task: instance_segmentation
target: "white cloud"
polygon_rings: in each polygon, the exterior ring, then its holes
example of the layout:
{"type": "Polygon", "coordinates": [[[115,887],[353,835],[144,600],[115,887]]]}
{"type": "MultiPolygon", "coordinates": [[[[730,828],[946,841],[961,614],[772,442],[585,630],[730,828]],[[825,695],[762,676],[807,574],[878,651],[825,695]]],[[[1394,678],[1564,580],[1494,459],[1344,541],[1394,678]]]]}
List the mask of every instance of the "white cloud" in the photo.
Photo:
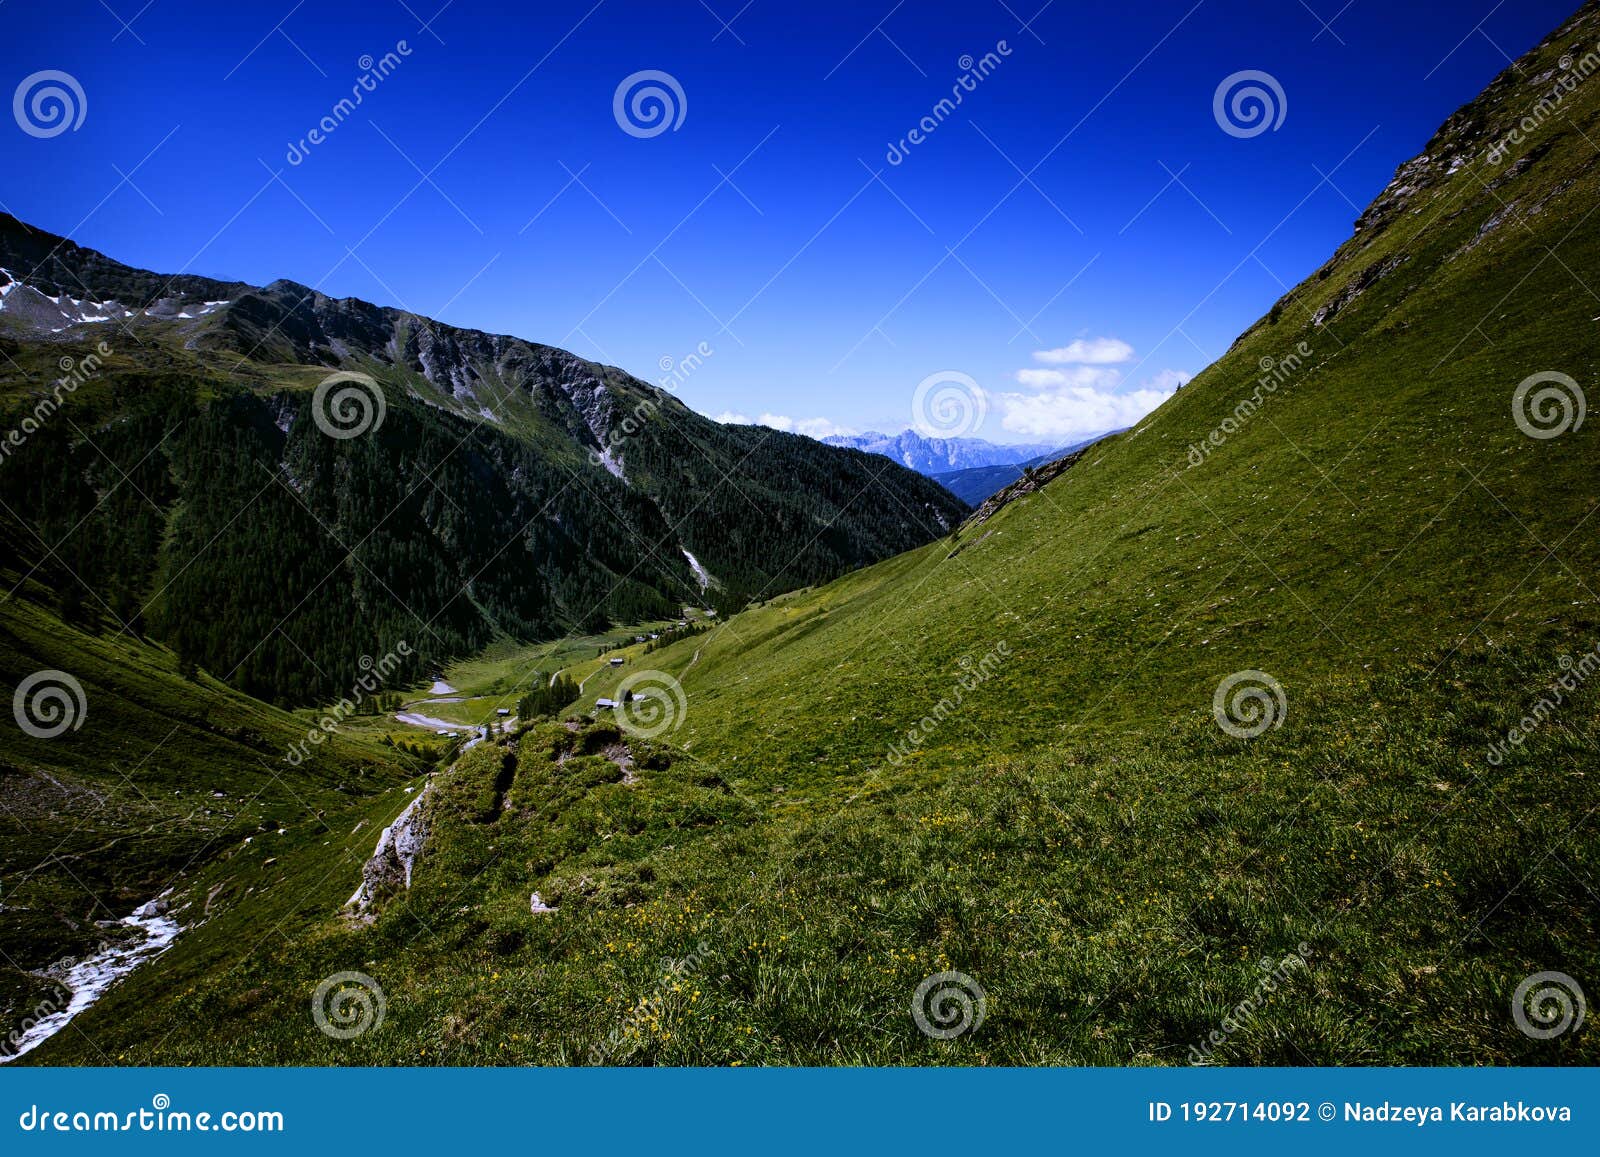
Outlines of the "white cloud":
{"type": "Polygon", "coordinates": [[[1134,354],[1133,346],[1116,338],[1101,337],[1087,340],[1075,340],[1066,346],[1053,349],[1034,351],[1033,356],[1036,361],[1050,365],[1107,365],[1127,362],[1134,354]]]}
{"type": "Polygon", "coordinates": [[[1135,389],[1118,392],[1114,384],[1063,384],[1031,394],[1009,393],[1000,395],[1001,424],[1004,429],[1033,438],[1055,439],[1065,443],[1133,425],[1171,397],[1177,387],[1187,382],[1192,375],[1182,371],[1165,370],[1135,389]]]}
{"type": "Polygon", "coordinates": [[[776,430],[801,434],[819,439],[836,434],[854,434],[855,430],[822,417],[797,419],[784,415],[765,413],[754,419],[740,413],[726,411],[716,416],[715,421],[725,424],[762,425],[776,430]]]}
{"type": "Polygon", "coordinates": [[[1118,370],[1079,365],[1066,369],[1021,369],[1016,372],[1015,377],[1020,384],[1039,389],[1067,387],[1090,387],[1113,388],[1121,382],[1121,375],[1118,370]]]}
{"type": "Polygon", "coordinates": [[[777,430],[801,434],[818,439],[833,435],[854,433],[853,430],[822,417],[799,419],[794,419],[787,416],[764,413],[758,418],[758,423],[777,430]]]}

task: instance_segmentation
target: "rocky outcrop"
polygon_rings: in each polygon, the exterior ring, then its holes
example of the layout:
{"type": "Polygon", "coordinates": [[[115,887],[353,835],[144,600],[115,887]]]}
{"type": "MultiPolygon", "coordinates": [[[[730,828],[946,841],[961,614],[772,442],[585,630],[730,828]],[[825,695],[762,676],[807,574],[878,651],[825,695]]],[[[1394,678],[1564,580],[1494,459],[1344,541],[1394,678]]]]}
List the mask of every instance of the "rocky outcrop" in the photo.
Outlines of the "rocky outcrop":
{"type": "Polygon", "coordinates": [[[984,501],[962,526],[978,525],[985,522],[1011,501],[1032,493],[1064,473],[1084,457],[1094,445],[1028,470],[1023,478],[999,491],[984,501]]]}
{"type": "Polygon", "coordinates": [[[428,823],[425,803],[431,791],[431,783],[424,787],[394,822],[383,830],[374,853],[364,865],[362,883],[346,904],[346,909],[359,917],[368,917],[376,905],[386,898],[409,888],[415,864],[425,845],[428,834],[428,823]]]}

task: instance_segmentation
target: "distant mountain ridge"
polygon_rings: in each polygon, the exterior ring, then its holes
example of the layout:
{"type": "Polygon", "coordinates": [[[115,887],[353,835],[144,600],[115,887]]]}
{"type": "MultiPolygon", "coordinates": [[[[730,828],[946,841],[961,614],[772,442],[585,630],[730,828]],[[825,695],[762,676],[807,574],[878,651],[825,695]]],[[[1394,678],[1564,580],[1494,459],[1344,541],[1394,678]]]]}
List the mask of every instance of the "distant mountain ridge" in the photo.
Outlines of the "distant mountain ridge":
{"type": "Polygon", "coordinates": [[[1057,449],[1051,444],[1002,445],[976,438],[930,438],[908,429],[894,436],[873,431],[857,435],[834,435],[821,439],[825,444],[856,449],[888,457],[908,468],[925,475],[998,465],[1019,464],[1057,449]]]}
{"type": "Polygon", "coordinates": [[[824,581],[947,534],[968,512],[947,490],[905,468],[789,433],[714,423],[655,386],[552,346],[471,330],[282,280],[264,286],[137,269],[0,212],[0,429],[28,429],[0,474],[0,501],[30,524],[0,547],[0,562],[38,579],[59,616],[80,626],[147,633],[196,666],[263,700],[294,705],[341,693],[364,657],[402,637],[415,648],[407,678],[503,638],[531,640],[678,613],[686,602],[732,612],[749,601],[824,581]],[[94,364],[69,391],[49,387],[73,361],[86,366],[94,364]]]}

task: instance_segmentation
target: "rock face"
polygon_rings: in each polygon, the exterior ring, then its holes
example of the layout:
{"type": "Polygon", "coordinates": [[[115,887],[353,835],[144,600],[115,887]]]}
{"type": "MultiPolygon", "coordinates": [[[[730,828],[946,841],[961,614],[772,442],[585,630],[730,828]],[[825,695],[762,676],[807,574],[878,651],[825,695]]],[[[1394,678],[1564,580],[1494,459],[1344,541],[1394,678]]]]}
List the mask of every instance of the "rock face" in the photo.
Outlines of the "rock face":
{"type": "Polygon", "coordinates": [[[364,866],[362,883],[345,906],[359,916],[366,916],[382,899],[409,888],[414,866],[426,842],[428,826],[425,802],[431,791],[431,782],[417,796],[391,825],[383,830],[374,853],[364,866]]]}

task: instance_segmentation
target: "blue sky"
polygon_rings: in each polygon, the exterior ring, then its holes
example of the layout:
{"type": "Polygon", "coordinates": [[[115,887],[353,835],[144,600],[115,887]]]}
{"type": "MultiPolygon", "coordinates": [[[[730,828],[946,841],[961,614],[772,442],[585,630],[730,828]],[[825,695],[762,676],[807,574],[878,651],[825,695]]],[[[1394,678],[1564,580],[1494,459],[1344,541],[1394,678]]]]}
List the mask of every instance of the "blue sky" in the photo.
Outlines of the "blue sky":
{"type": "Polygon", "coordinates": [[[973,432],[996,440],[1060,442],[1128,421],[1227,349],[1233,338],[1350,235],[1353,218],[1448,115],[1575,8],[1571,0],[1434,4],[1397,0],[1187,0],[1116,5],[1036,0],[780,4],[775,0],[544,0],[536,5],[384,0],[349,6],[250,0],[195,6],[168,0],[14,0],[0,5],[5,92],[43,69],[70,73],[85,94],[82,126],[47,138],[0,121],[0,207],[137,266],[265,283],[280,277],[475,327],[559,345],[650,379],[701,346],[713,352],[673,390],[702,413],[760,418],[812,431],[906,428],[920,381],[942,374],[978,384],[987,416],[973,432]],[[1220,82],[1245,69],[1268,73],[1283,91],[1281,124],[1253,136],[1223,131],[1212,106],[1220,82]],[[619,83],[646,69],[669,74],[683,94],[673,126],[654,135],[613,114],[619,83]],[[348,116],[333,109],[386,53],[394,63],[348,116]],[[329,115],[336,127],[290,161],[289,152],[329,115]],[[966,74],[960,107],[935,111],[966,74]],[[934,127],[915,143],[907,136],[925,116],[934,127]]]}

